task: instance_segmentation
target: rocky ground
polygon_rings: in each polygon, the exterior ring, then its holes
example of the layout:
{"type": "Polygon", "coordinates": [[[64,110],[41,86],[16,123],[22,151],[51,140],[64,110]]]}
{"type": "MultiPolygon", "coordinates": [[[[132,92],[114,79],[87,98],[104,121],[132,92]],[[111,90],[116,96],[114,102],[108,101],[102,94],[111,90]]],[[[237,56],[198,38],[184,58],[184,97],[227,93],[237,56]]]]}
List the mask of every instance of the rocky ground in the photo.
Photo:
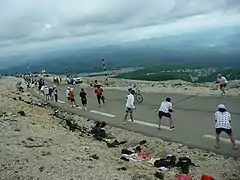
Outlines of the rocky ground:
{"type": "MultiPolygon", "coordinates": [[[[53,109],[28,93],[26,92],[17,92],[15,87],[17,80],[9,77],[9,78],[0,79],[1,104],[0,113],[0,138],[1,142],[0,151],[0,179],[5,180],[73,180],[77,179],[90,180],[153,180],[158,178],[154,176],[156,169],[144,161],[136,162],[127,162],[120,159],[121,155],[121,149],[136,146],[142,140],[147,140],[146,144],[142,146],[144,151],[150,153],[151,157],[161,157],[166,155],[166,153],[174,154],[178,157],[185,156],[189,156],[198,167],[190,167],[190,175],[196,180],[200,179],[201,174],[211,174],[218,180],[240,180],[240,160],[222,156],[209,152],[191,148],[180,144],[169,142],[154,138],[147,137],[143,135],[112,127],[107,126],[106,131],[110,141],[116,139],[119,141],[126,140],[129,142],[110,149],[105,142],[96,140],[87,133],[92,121],[76,115],[65,112],[59,109],[53,109]],[[67,120],[76,125],[79,129],[72,132],[66,124],[67,120]]],[[[163,174],[165,180],[174,180],[179,169],[174,168],[163,174]]]]}

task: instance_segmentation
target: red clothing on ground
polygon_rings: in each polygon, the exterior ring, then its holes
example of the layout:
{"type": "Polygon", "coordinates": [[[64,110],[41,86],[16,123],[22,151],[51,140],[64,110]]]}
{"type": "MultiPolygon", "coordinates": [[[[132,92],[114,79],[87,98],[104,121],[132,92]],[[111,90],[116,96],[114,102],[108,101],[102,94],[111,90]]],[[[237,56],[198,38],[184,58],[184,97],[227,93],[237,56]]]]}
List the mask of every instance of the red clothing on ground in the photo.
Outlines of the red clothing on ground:
{"type": "Polygon", "coordinates": [[[178,174],[177,176],[177,180],[191,180],[193,179],[189,176],[185,174],[178,174]]]}

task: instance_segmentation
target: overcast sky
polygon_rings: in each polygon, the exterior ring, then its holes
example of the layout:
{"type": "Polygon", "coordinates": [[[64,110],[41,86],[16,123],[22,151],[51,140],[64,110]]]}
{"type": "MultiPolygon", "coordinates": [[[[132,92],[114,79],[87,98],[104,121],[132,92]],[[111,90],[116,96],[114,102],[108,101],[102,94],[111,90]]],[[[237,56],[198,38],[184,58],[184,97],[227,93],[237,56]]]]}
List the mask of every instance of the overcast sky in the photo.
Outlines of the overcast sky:
{"type": "Polygon", "coordinates": [[[240,24],[240,0],[146,0],[0,0],[0,52],[15,52],[22,49],[30,49],[34,47],[40,47],[54,46],[62,44],[67,44],[82,43],[86,45],[97,44],[103,44],[126,41],[139,40],[137,39],[165,36],[171,34],[180,33],[188,31],[195,31],[200,28],[207,28],[237,24],[240,24]]]}

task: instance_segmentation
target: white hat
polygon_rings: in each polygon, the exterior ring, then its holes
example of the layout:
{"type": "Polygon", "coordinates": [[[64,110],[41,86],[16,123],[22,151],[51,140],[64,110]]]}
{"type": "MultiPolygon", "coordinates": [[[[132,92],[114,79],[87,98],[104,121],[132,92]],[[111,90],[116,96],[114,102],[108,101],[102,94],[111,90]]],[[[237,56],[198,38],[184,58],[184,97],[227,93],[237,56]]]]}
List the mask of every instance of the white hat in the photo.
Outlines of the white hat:
{"type": "Polygon", "coordinates": [[[225,106],[226,105],[220,104],[219,103],[218,108],[222,109],[226,109],[225,106]]]}
{"type": "Polygon", "coordinates": [[[67,87],[67,89],[70,89],[70,87],[67,87]]]}

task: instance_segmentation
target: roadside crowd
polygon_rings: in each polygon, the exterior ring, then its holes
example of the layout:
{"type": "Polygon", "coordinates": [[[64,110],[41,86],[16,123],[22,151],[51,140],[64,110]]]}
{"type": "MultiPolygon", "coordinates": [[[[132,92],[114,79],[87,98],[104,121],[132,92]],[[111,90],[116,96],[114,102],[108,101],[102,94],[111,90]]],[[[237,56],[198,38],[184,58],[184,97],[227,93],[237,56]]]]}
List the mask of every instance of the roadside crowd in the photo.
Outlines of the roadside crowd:
{"type": "MultiPolygon", "coordinates": [[[[227,110],[224,104],[219,104],[215,113],[215,123],[216,143],[215,148],[220,149],[220,133],[224,132],[229,135],[234,150],[238,149],[237,148],[233,135],[231,123],[231,114],[227,110]]],[[[170,130],[174,130],[175,126],[172,116],[173,110],[173,106],[171,102],[171,98],[167,97],[165,101],[161,102],[161,104],[158,110],[159,125],[158,129],[161,130],[161,123],[163,116],[169,119],[170,130]]],[[[49,87],[45,85],[43,79],[38,80],[40,81],[32,81],[31,84],[37,86],[39,91],[45,96],[46,100],[53,100],[58,103],[58,91],[55,85],[53,87],[49,87]]],[[[134,102],[134,94],[135,92],[133,88],[129,88],[125,106],[126,107],[125,112],[124,120],[124,124],[127,124],[127,117],[130,116],[130,120],[134,123],[133,113],[135,109],[134,102]]],[[[103,90],[99,84],[95,83],[94,88],[94,92],[96,95],[97,102],[99,107],[105,104],[105,97],[103,94],[103,90]]],[[[78,106],[76,102],[74,88],[67,87],[66,92],[66,97],[68,104],[74,107],[78,106]]],[[[227,85],[227,79],[221,75],[218,75],[217,79],[217,83],[220,83],[220,89],[222,92],[222,94],[226,94],[224,89],[227,85]]],[[[82,87],[79,96],[84,110],[87,110],[87,94],[82,87]]]]}

